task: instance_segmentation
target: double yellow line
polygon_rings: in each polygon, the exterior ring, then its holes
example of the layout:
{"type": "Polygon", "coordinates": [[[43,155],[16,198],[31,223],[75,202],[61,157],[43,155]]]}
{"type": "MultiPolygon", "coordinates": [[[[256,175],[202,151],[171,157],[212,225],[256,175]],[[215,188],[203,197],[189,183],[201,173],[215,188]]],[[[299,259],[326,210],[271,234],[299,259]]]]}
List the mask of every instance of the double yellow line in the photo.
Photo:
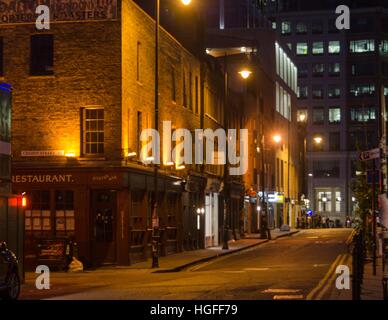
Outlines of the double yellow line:
{"type": "Polygon", "coordinates": [[[337,266],[340,265],[346,265],[350,268],[349,262],[351,258],[352,257],[348,254],[341,254],[337,256],[337,257],[330,267],[328,271],[325,275],[324,277],[312,291],[307,295],[306,300],[321,300],[328,291],[335,281],[336,277],[337,277],[336,270],[337,266]]]}

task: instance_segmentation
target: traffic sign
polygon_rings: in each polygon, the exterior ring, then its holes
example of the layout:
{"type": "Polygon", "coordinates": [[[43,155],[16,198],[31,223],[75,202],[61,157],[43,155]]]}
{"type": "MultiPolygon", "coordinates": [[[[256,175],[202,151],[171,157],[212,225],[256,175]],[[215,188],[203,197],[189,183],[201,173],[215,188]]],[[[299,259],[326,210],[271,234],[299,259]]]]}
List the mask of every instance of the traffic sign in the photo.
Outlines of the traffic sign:
{"type": "Polygon", "coordinates": [[[373,149],[366,151],[360,153],[359,158],[361,161],[365,161],[375,159],[380,158],[380,148],[377,148],[373,149]]]}

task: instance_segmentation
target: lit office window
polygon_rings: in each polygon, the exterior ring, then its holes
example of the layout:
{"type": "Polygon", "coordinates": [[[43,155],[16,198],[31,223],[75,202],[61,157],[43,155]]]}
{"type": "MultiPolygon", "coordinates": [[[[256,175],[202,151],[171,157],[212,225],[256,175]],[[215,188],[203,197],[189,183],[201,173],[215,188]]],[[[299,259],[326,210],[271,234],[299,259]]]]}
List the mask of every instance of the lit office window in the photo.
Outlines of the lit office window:
{"type": "Polygon", "coordinates": [[[304,99],[308,98],[308,87],[306,86],[301,86],[300,88],[299,86],[298,98],[300,99],[304,99]]]}
{"type": "Polygon", "coordinates": [[[305,42],[301,42],[303,43],[297,43],[296,50],[296,54],[299,55],[307,55],[308,53],[308,44],[305,42]]]}
{"type": "Polygon", "coordinates": [[[313,42],[312,49],[312,54],[315,55],[320,55],[324,54],[324,47],[323,42],[313,42]]]}
{"type": "Polygon", "coordinates": [[[357,53],[374,52],[375,50],[375,42],[372,38],[371,40],[358,40],[350,41],[349,48],[350,52],[353,53],[357,53]]]}
{"type": "Polygon", "coordinates": [[[353,83],[350,87],[350,95],[355,97],[364,96],[373,96],[375,93],[375,85],[373,84],[360,84],[355,85],[353,83]]]}
{"type": "Polygon", "coordinates": [[[291,22],[287,21],[283,21],[281,24],[281,34],[286,35],[291,33],[291,22]]]}
{"type": "Polygon", "coordinates": [[[339,54],[340,52],[340,41],[329,41],[328,48],[329,55],[330,54],[339,54]]]}
{"type": "Polygon", "coordinates": [[[380,51],[381,54],[383,55],[387,55],[388,53],[388,40],[382,40],[379,47],[380,51]]]}
{"type": "Polygon", "coordinates": [[[324,73],[324,64],[322,63],[316,63],[314,64],[313,64],[312,68],[312,72],[314,77],[322,77],[324,73]]]}
{"type": "Polygon", "coordinates": [[[336,212],[340,212],[341,210],[341,203],[342,201],[341,192],[336,191],[335,193],[336,195],[335,210],[336,212]]]}
{"type": "Polygon", "coordinates": [[[341,88],[336,85],[329,85],[328,90],[328,97],[331,98],[339,98],[341,94],[341,88]]]}
{"type": "Polygon", "coordinates": [[[335,62],[333,63],[329,63],[328,68],[329,77],[330,76],[339,76],[340,74],[341,68],[340,63],[335,62]]]}
{"type": "Polygon", "coordinates": [[[376,119],[376,109],[374,106],[370,106],[364,107],[356,106],[358,107],[351,107],[350,110],[350,116],[351,122],[358,123],[368,122],[377,120],[376,119]]]}
{"type": "Polygon", "coordinates": [[[337,124],[341,122],[341,109],[338,107],[330,107],[329,110],[329,123],[332,124],[337,124]]]}
{"type": "Polygon", "coordinates": [[[306,34],[307,32],[307,27],[306,23],[300,22],[298,22],[296,26],[296,33],[299,34],[306,34]]]}
{"type": "Polygon", "coordinates": [[[324,97],[324,90],[322,86],[317,85],[313,85],[312,88],[312,97],[315,99],[323,99],[324,97]]]}

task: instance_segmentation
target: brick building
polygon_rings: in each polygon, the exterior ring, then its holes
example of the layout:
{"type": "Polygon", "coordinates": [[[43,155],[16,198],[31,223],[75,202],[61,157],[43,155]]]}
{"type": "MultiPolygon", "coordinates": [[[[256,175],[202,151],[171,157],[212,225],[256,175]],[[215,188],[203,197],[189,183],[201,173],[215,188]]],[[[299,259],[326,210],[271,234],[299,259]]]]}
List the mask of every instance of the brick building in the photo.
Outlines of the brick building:
{"type": "MultiPolygon", "coordinates": [[[[87,6],[82,8],[80,1],[74,0],[72,9],[55,6],[50,30],[38,31],[35,27],[34,8],[6,9],[0,25],[0,35],[2,43],[3,79],[14,87],[12,140],[13,172],[13,188],[16,193],[25,192],[28,200],[25,216],[26,242],[26,261],[32,266],[36,260],[36,247],[42,238],[72,238],[78,243],[80,259],[87,265],[98,265],[106,263],[129,264],[149,256],[151,232],[151,201],[153,194],[153,166],[139,162],[143,145],[140,140],[141,129],[154,127],[154,21],[132,1],[87,1],[87,6]]],[[[222,239],[221,228],[223,224],[222,166],[188,165],[179,167],[165,162],[160,165],[158,185],[160,225],[162,231],[161,254],[216,245],[222,239]]],[[[218,128],[223,126],[223,78],[215,61],[196,57],[189,52],[166,31],[161,30],[160,58],[159,129],[165,119],[172,122],[172,129],[218,128]]],[[[236,199],[232,215],[238,215],[240,197],[236,199]]],[[[226,221],[229,228],[239,228],[226,221]]],[[[239,220],[229,216],[230,221],[239,220]]],[[[162,150],[163,160],[166,151],[162,150]]]]}

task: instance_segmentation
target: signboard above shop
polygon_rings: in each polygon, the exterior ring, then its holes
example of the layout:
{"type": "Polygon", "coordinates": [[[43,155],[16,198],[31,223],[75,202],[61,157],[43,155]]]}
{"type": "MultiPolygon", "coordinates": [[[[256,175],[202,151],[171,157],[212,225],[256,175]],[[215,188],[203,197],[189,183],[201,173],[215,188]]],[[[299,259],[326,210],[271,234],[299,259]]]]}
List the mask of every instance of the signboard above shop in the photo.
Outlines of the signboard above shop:
{"type": "Polygon", "coordinates": [[[376,149],[373,149],[366,151],[360,153],[359,158],[362,161],[364,161],[376,159],[380,158],[380,149],[378,148],[374,148],[376,149]]]}
{"type": "Polygon", "coordinates": [[[118,16],[117,0],[43,0],[0,0],[0,24],[34,23],[39,15],[35,13],[36,9],[39,5],[45,5],[49,7],[51,21],[55,22],[74,21],[116,20],[118,16]]]}

